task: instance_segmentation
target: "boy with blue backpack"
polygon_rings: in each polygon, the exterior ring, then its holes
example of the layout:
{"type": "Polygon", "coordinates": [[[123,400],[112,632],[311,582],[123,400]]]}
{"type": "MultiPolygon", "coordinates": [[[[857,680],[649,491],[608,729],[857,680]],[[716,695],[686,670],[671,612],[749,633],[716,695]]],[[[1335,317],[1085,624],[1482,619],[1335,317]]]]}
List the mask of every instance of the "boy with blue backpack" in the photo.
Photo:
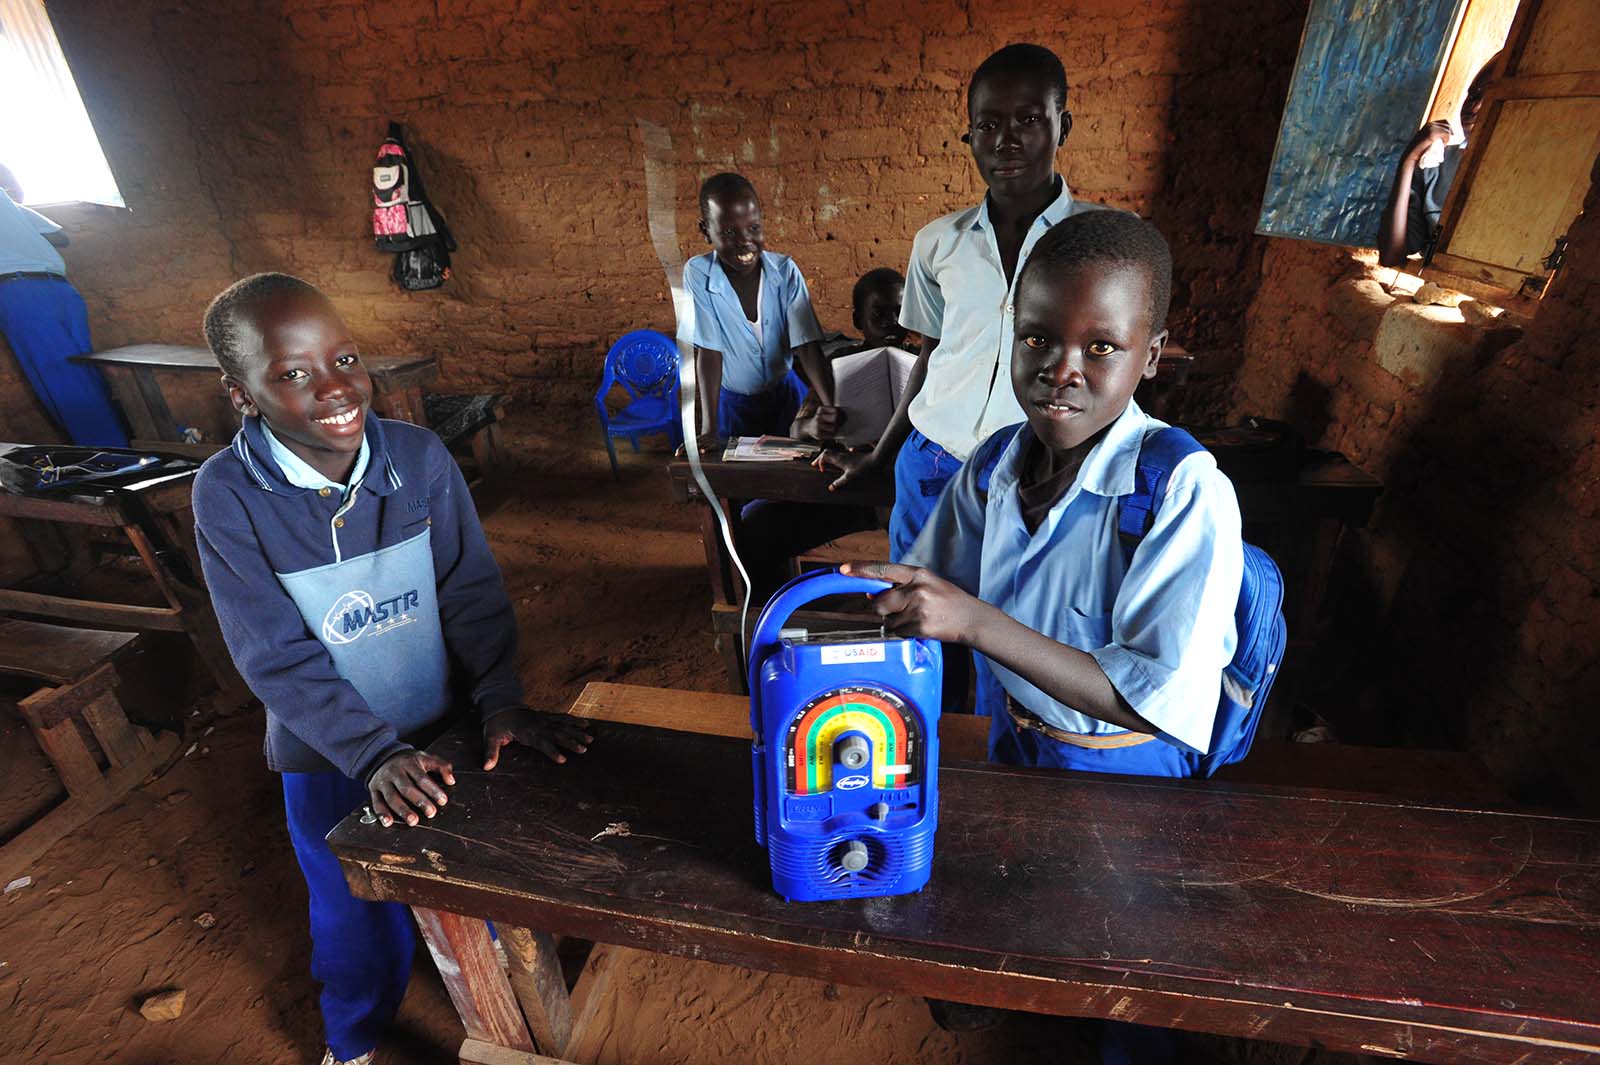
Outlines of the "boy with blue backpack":
{"type": "Polygon", "coordinates": [[[1002,763],[1169,777],[1203,776],[1246,753],[1284,646],[1281,577],[1269,558],[1241,540],[1241,520],[1232,484],[1193,437],[1144,414],[1131,398],[1140,380],[1153,376],[1163,347],[1171,280],[1171,252],[1155,227],[1131,214],[1098,210],[1065,218],[1038,241],[1017,284],[1011,378],[1027,422],[999,430],[984,441],[946,489],[903,564],[851,563],[845,572],[895,583],[872,600],[890,632],[965,644],[978,653],[978,712],[991,714],[990,758],[1002,763]]]}

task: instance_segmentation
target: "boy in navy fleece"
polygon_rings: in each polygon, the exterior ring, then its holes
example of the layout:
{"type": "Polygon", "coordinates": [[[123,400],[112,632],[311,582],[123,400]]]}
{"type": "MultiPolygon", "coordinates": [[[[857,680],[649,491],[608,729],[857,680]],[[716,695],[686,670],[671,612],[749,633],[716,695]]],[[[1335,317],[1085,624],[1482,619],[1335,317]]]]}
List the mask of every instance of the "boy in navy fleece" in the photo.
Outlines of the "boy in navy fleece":
{"type": "Polygon", "coordinates": [[[196,478],[193,496],[203,573],[237,669],[266,707],[268,764],[282,776],[290,836],[310,894],[313,975],[320,983],[328,1063],[367,1061],[404,995],[415,943],[409,917],[402,906],[353,899],[324,837],[340,819],[365,802],[385,825],[416,825],[448,802],[452,765],[417,749],[464,694],[482,720],[485,770],[494,768],[501,748],[514,741],[534,747],[558,763],[590,742],[582,720],[527,709],[516,672],[516,621],[461,474],[440,440],[424,428],[367,416],[372,386],[348,330],[324,295],[306,282],[281,274],[259,274],[240,281],[217,297],[205,314],[205,335],[224,372],[223,382],[244,422],[230,448],[208,459],[196,478]]]}

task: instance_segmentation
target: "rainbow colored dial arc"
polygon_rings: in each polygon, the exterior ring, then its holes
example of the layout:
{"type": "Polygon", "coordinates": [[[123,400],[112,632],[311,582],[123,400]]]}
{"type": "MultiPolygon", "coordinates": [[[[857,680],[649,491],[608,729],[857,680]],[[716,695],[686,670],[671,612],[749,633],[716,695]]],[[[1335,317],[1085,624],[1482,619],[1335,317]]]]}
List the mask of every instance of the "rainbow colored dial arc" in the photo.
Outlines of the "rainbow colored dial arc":
{"type": "Polygon", "coordinates": [[[917,719],[906,711],[905,702],[895,694],[877,687],[852,686],[836,689],[815,698],[793,718],[786,741],[790,793],[804,795],[832,790],[833,746],[841,735],[852,730],[867,736],[873,747],[873,787],[903,787],[911,782],[914,769],[912,758],[918,744],[917,719]]]}

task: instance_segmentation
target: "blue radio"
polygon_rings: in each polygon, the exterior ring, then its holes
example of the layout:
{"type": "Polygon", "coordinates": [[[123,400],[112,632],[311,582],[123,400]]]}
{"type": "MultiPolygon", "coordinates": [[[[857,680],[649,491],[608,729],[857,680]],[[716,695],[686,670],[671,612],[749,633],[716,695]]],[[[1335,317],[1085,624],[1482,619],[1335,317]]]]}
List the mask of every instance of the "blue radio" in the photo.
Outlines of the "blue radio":
{"type": "Polygon", "coordinates": [[[929,879],[937,817],[938,714],[941,701],[942,659],[938,641],[886,637],[881,631],[814,634],[783,628],[794,611],[821,597],[849,593],[876,593],[889,584],[818,569],[788,582],[763,609],[751,640],[749,667],[756,840],[768,848],[775,891],[793,902],[904,894],[920,890],[929,879]]]}

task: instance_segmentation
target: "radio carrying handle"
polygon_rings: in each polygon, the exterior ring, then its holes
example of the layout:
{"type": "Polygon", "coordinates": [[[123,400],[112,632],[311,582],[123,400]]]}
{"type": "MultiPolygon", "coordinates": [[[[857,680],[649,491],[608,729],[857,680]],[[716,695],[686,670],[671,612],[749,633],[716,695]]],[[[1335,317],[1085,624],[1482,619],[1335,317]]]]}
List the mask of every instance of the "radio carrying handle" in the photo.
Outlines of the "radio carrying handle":
{"type": "Polygon", "coordinates": [[[808,571],[788,581],[763,608],[751,638],[747,665],[749,690],[751,694],[751,723],[753,731],[759,736],[762,726],[757,712],[758,665],[776,648],[781,630],[795,611],[818,599],[833,595],[856,593],[873,594],[892,588],[891,582],[846,575],[833,568],[808,571]]]}

